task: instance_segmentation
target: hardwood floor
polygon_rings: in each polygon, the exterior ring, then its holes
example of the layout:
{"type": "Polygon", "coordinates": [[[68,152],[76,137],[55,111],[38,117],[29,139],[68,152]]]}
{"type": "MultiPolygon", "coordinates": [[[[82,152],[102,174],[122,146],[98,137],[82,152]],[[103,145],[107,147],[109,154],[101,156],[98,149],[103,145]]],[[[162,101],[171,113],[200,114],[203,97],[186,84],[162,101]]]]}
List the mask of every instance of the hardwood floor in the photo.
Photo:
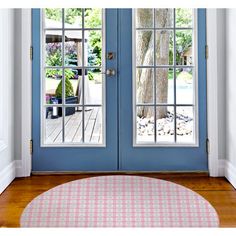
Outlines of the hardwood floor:
{"type": "MultiPolygon", "coordinates": [[[[108,175],[106,174],[77,174],[73,175],[41,175],[15,179],[12,183],[0,196],[0,227],[19,227],[19,221],[22,211],[31,200],[43,192],[48,190],[53,187],[73,180],[102,175],[108,175]]],[[[189,188],[197,192],[210,202],[215,208],[218,213],[220,220],[220,227],[236,227],[236,191],[225,178],[212,178],[207,176],[207,174],[196,173],[166,173],[154,174],[148,173],[150,174],[135,174],[138,175],[162,179],[171,181],[189,188]]]]}

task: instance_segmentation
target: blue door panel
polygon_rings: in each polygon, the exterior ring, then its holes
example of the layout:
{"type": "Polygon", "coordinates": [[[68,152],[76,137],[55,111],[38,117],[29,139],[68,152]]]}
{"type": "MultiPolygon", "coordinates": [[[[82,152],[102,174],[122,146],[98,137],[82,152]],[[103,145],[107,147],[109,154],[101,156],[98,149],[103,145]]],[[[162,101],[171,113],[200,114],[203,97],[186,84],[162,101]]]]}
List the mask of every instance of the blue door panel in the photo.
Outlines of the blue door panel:
{"type": "Polygon", "coordinates": [[[206,148],[207,127],[206,126],[206,63],[205,56],[206,34],[206,24],[205,9],[198,9],[198,74],[199,78],[198,82],[199,98],[199,147],[133,147],[133,130],[132,121],[133,123],[132,112],[132,33],[132,9],[121,9],[119,12],[119,21],[120,33],[119,50],[120,54],[119,63],[119,97],[120,101],[119,108],[119,125],[120,131],[119,144],[119,165],[121,170],[142,171],[208,171],[208,166],[206,148]]]}
{"type": "Polygon", "coordinates": [[[34,8],[32,22],[32,40],[34,49],[33,72],[33,148],[33,171],[120,171],[118,170],[144,171],[207,171],[208,169],[206,148],[205,143],[207,135],[206,118],[206,64],[205,55],[206,33],[206,22],[205,9],[198,9],[198,81],[199,99],[198,103],[199,111],[199,147],[133,147],[132,102],[132,9],[106,9],[106,51],[118,53],[114,60],[110,60],[106,61],[106,67],[117,69],[118,75],[106,80],[106,147],[40,147],[40,63],[41,59],[40,46],[40,10],[34,8]]]}
{"type": "MultiPolygon", "coordinates": [[[[33,171],[112,171],[117,170],[118,155],[117,144],[118,140],[117,125],[117,103],[113,101],[117,101],[117,79],[115,75],[112,79],[106,79],[106,126],[107,124],[106,133],[106,147],[40,147],[40,62],[41,58],[40,47],[40,9],[33,9],[32,16],[33,16],[32,21],[32,39],[34,51],[33,70],[33,124],[33,171]]],[[[106,22],[110,22],[106,26],[106,51],[117,52],[117,9],[106,9],[106,22]]],[[[106,61],[106,66],[109,67],[116,68],[117,64],[116,60],[106,61]]]]}

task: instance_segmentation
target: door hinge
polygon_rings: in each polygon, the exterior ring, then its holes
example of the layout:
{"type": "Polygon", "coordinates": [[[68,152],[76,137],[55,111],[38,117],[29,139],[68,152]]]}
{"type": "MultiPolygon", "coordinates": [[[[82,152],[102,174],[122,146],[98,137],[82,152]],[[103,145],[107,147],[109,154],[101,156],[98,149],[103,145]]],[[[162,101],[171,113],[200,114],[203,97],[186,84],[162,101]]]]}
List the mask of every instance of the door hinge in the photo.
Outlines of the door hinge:
{"type": "Polygon", "coordinates": [[[33,60],[33,47],[31,45],[30,50],[30,59],[33,60]]]}
{"type": "Polygon", "coordinates": [[[208,155],[210,152],[210,142],[208,138],[206,140],[206,151],[208,155]]]}
{"type": "Polygon", "coordinates": [[[208,45],[205,45],[205,58],[208,59],[209,54],[209,50],[208,45]]]}
{"type": "Polygon", "coordinates": [[[30,149],[30,153],[32,156],[33,152],[33,140],[30,140],[30,146],[29,144],[30,148],[28,149],[30,149]]]}

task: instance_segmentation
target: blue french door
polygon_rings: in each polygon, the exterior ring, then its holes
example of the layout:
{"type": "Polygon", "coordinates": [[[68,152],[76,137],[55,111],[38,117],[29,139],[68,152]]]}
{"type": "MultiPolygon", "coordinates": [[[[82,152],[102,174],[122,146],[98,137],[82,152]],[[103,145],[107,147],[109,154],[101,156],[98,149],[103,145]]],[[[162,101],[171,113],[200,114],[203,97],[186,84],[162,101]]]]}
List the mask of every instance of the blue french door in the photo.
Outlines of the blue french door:
{"type": "MultiPolygon", "coordinates": [[[[90,35],[97,39],[96,43],[102,43],[102,52],[117,52],[117,9],[106,10],[105,17],[100,10],[99,14],[99,23],[95,25],[90,24],[86,21],[85,10],[79,9],[78,12],[77,22],[64,21],[70,17],[71,11],[55,9],[51,12],[43,12],[43,10],[33,9],[32,14],[32,18],[33,66],[33,171],[115,171],[118,167],[118,136],[117,123],[118,119],[117,102],[117,75],[106,76],[104,73],[105,68],[111,68],[116,70],[117,64],[117,57],[112,58],[112,60],[100,61],[88,64],[87,55],[90,49],[89,45],[85,45],[90,43],[90,35]],[[66,97],[69,89],[68,80],[72,83],[76,102],[68,101],[66,97]],[[96,77],[96,83],[87,85],[90,75],[96,77]],[[62,80],[62,86],[61,90],[62,96],[58,95],[57,90],[60,90],[59,84],[62,80]],[[93,94],[97,95],[99,93],[101,95],[94,97],[98,100],[91,100],[90,98],[93,94]],[[90,88],[90,96],[85,92],[90,88]],[[54,18],[50,19],[50,14],[53,14],[54,18]],[[75,57],[70,57],[73,51],[75,57]],[[55,56],[59,54],[59,59],[55,56]],[[52,60],[56,58],[60,61],[52,60]],[[101,42],[105,40],[105,44],[101,42]],[[102,30],[103,27],[106,31],[102,30]]],[[[91,57],[95,55],[90,53],[91,57]]],[[[92,60],[97,58],[93,57],[92,60]]]]}
{"type": "Polygon", "coordinates": [[[193,21],[186,20],[184,23],[180,20],[180,15],[185,11],[182,9],[176,9],[169,12],[164,9],[148,12],[155,19],[147,23],[137,18],[139,13],[141,17],[144,12],[136,13],[136,17],[132,17],[132,9],[124,9],[119,11],[120,27],[120,36],[119,48],[120,52],[119,69],[119,85],[120,91],[119,102],[119,169],[123,170],[138,171],[208,171],[206,143],[207,134],[206,119],[206,61],[205,56],[206,34],[206,22],[205,9],[192,10],[193,21]],[[138,61],[141,53],[139,48],[144,45],[139,43],[139,39],[151,32],[155,32],[153,39],[155,47],[152,53],[157,55],[152,62],[138,61]],[[142,76],[138,77],[140,73],[148,74],[153,74],[154,80],[151,91],[143,88],[148,84],[142,82],[142,76]],[[157,96],[165,90],[157,80],[166,77],[166,72],[168,75],[168,86],[169,88],[165,97],[157,96]],[[168,60],[161,53],[165,54],[165,41],[169,40],[168,60]],[[168,14],[170,14],[169,21],[161,22],[160,18],[168,14]],[[184,49],[184,40],[189,41],[191,46],[184,49]],[[186,56],[190,49],[192,50],[191,57],[186,56]],[[146,91],[143,96],[139,96],[140,91],[141,86],[141,92],[146,91]],[[191,123],[191,132],[186,131],[191,123]],[[182,75],[189,76],[191,81],[187,82],[188,79],[182,75]],[[163,109],[167,115],[161,116],[163,109]],[[152,98],[145,95],[153,93],[152,98]],[[170,54],[170,47],[173,51],[172,57],[170,54]]]}
{"type": "Polygon", "coordinates": [[[178,9],[105,9],[103,20],[103,26],[101,31],[103,55],[100,62],[96,62],[93,40],[98,34],[100,27],[86,24],[88,12],[82,9],[75,22],[65,22],[67,12],[63,9],[60,20],[63,22],[59,26],[52,17],[46,24],[42,38],[42,12],[36,8],[33,12],[33,87],[33,171],[208,171],[206,144],[207,133],[206,122],[206,63],[205,56],[206,34],[205,9],[200,9],[191,11],[178,9]],[[68,100],[69,86],[77,100],[74,104],[68,100]],[[53,59],[58,50],[61,58],[58,63],[53,59]],[[101,99],[91,101],[89,97],[99,97],[101,94],[101,99]],[[76,22],[81,23],[78,27],[70,26],[76,22]],[[58,96],[60,88],[62,96],[58,96]],[[187,19],[181,19],[184,14],[187,19]],[[143,18],[142,14],[150,17],[143,18]]]}

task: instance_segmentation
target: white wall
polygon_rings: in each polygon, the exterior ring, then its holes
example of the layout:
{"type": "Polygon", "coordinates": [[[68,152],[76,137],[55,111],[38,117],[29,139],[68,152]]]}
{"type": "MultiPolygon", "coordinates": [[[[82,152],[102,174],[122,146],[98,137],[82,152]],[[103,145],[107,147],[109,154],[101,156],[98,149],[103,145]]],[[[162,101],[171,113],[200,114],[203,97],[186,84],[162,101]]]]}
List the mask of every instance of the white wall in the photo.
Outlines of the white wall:
{"type": "Polygon", "coordinates": [[[0,9],[0,74],[0,193],[8,179],[14,178],[14,114],[14,41],[15,37],[14,32],[14,9],[0,9]]]}
{"type": "Polygon", "coordinates": [[[226,136],[225,138],[226,132],[225,133],[226,126],[226,116],[225,118],[226,108],[225,104],[226,100],[225,98],[226,94],[226,89],[225,91],[226,86],[225,79],[226,81],[225,68],[226,64],[225,61],[226,57],[225,52],[225,33],[226,35],[225,28],[226,10],[224,9],[217,9],[217,26],[219,30],[217,32],[217,42],[218,40],[217,49],[217,62],[218,84],[218,98],[217,96],[219,112],[218,115],[218,130],[219,136],[218,145],[219,159],[225,159],[226,151],[226,136]]]}
{"type": "Polygon", "coordinates": [[[226,125],[226,145],[227,143],[226,150],[226,158],[230,163],[236,170],[236,9],[227,9],[226,12],[226,125]]]}
{"type": "Polygon", "coordinates": [[[225,137],[225,93],[225,9],[207,9],[207,42],[209,49],[207,63],[207,107],[208,115],[207,113],[208,123],[208,136],[210,143],[210,149],[208,157],[209,159],[209,168],[211,176],[224,176],[224,165],[221,165],[222,160],[225,158],[225,144],[226,146],[225,137]]]}
{"type": "Polygon", "coordinates": [[[32,84],[31,71],[32,64],[30,57],[31,35],[31,9],[15,9],[15,34],[17,35],[17,39],[15,42],[15,108],[15,150],[16,176],[18,177],[29,176],[31,172],[31,155],[30,151],[31,129],[31,106],[32,108],[31,100],[32,102],[31,89],[32,84]]]}
{"type": "Polygon", "coordinates": [[[21,44],[22,37],[21,33],[21,9],[15,9],[15,35],[17,35],[17,39],[15,42],[15,58],[14,56],[15,62],[15,91],[14,96],[15,106],[15,110],[14,108],[15,114],[14,120],[15,126],[15,149],[14,153],[15,155],[15,159],[17,160],[21,159],[21,140],[22,126],[21,128],[22,116],[21,108],[22,106],[22,92],[21,94],[22,88],[21,73],[22,69],[21,58],[22,49],[21,44]]]}

